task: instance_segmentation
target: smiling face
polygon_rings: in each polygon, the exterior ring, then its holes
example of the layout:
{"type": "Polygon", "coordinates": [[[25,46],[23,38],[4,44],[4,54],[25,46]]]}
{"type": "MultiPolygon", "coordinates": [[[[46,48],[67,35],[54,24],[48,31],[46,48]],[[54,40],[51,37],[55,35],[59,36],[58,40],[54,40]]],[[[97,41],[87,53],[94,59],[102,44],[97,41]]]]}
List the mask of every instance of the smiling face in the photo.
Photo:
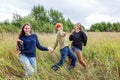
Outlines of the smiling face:
{"type": "Polygon", "coordinates": [[[23,29],[25,34],[28,35],[32,34],[31,33],[31,27],[29,25],[25,25],[24,29],[23,29]]]}
{"type": "Polygon", "coordinates": [[[75,30],[81,30],[81,26],[80,23],[77,23],[75,26],[75,30]]]}
{"type": "Polygon", "coordinates": [[[79,26],[75,25],[75,29],[78,30],[79,30],[79,26]]]}

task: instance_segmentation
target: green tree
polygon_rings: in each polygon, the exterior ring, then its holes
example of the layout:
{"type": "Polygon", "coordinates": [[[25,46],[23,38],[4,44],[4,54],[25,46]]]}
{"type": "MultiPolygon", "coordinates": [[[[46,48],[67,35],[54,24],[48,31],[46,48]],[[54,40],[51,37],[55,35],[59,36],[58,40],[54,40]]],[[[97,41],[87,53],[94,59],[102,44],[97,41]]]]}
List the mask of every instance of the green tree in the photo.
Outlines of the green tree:
{"type": "Polygon", "coordinates": [[[48,12],[50,22],[52,22],[50,23],[54,25],[58,22],[62,22],[60,21],[64,18],[63,17],[62,13],[58,12],[60,11],[54,10],[51,8],[48,12]]]}
{"type": "Polygon", "coordinates": [[[34,6],[31,12],[34,16],[36,18],[34,19],[41,23],[42,26],[44,22],[49,22],[49,17],[48,19],[47,13],[43,6],[37,5],[39,6],[34,6]]]}
{"type": "Polygon", "coordinates": [[[74,27],[74,25],[68,17],[67,22],[67,31],[71,32],[71,31],[74,27]]]}
{"type": "Polygon", "coordinates": [[[13,17],[12,24],[15,25],[15,26],[20,28],[21,26],[21,22],[22,18],[19,14],[15,13],[13,13],[13,17]]]}

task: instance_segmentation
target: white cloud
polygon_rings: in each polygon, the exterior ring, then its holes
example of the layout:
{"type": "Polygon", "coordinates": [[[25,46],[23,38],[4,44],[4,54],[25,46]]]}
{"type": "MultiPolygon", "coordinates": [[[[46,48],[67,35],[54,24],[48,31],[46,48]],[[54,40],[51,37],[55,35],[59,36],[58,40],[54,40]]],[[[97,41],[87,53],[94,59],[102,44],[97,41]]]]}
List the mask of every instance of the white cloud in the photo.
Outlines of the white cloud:
{"type": "Polygon", "coordinates": [[[6,5],[5,7],[0,9],[0,13],[1,11],[0,15],[1,17],[0,21],[3,21],[7,19],[11,21],[13,16],[13,13],[16,13],[22,16],[24,16],[29,15],[27,14],[31,12],[30,11],[24,10],[16,7],[12,5],[6,5]]]}
{"type": "Polygon", "coordinates": [[[0,16],[0,21],[3,21],[7,19],[10,21],[12,20],[13,14],[14,13],[16,13],[22,16],[22,17],[28,15],[30,13],[31,9],[30,7],[27,8],[26,6],[28,6],[30,5],[28,5],[24,3],[25,4],[20,4],[19,1],[11,1],[9,4],[7,0],[4,0],[4,2],[3,0],[1,4],[0,2],[0,14],[1,18],[0,16]],[[27,5],[25,6],[21,6],[23,5],[27,5]]]}
{"type": "Polygon", "coordinates": [[[85,20],[86,24],[87,27],[88,25],[88,29],[89,28],[91,24],[102,22],[119,22],[120,21],[120,17],[113,16],[101,14],[91,14],[93,15],[89,15],[85,20]]]}
{"type": "Polygon", "coordinates": [[[84,9],[88,8],[86,9],[91,8],[92,8],[97,5],[99,4],[98,0],[88,0],[90,1],[86,0],[74,0],[76,1],[72,0],[66,0],[70,3],[68,4],[71,4],[76,7],[73,8],[77,7],[75,8],[86,8],[84,9]]]}
{"type": "Polygon", "coordinates": [[[0,13],[0,20],[1,22],[7,20],[11,20],[12,19],[12,15],[8,13],[0,13]]]}
{"type": "Polygon", "coordinates": [[[0,0],[0,21],[2,21],[8,18],[11,19],[12,19],[12,13],[17,13],[21,15],[22,16],[26,16],[29,12],[30,14],[31,7],[32,9],[34,5],[39,5],[37,4],[43,5],[45,9],[49,10],[51,8],[55,9],[61,12],[66,19],[69,18],[75,23],[80,22],[83,26],[84,24],[85,28],[89,29],[90,25],[93,24],[97,22],[105,21],[106,22],[110,21],[111,22],[115,22],[120,21],[120,12],[119,10],[120,6],[119,4],[120,0],[110,0],[112,1],[104,0],[24,0],[26,1],[20,0],[9,0],[9,3],[8,0],[0,0]]]}

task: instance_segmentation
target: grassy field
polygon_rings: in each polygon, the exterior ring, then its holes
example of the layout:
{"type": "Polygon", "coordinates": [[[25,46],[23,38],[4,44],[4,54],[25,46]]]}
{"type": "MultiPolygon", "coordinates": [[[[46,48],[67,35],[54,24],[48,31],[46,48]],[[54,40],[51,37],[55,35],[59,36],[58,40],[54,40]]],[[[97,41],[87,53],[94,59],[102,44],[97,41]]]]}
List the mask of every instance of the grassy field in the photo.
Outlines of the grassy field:
{"type": "MultiPolygon", "coordinates": [[[[119,80],[120,80],[120,33],[112,32],[114,33],[108,32],[90,32],[86,33],[88,37],[88,42],[86,47],[83,47],[83,56],[88,66],[88,68],[87,69],[83,69],[83,68],[79,63],[77,59],[77,64],[74,70],[68,70],[68,62],[67,60],[65,64],[60,70],[56,71],[56,72],[51,69],[51,66],[59,60],[59,48],[58,46],[54,53],[50,53],[45,51],[46,52],[37,50],[37,62],[38,74],[37,74],[33,76],[26,80],[119,80]]],[[[20,52],[16,52],[16,46],[17,34],[7,33],[2,33],[4,34],[0,34],[0,80],[24,80],[26,79],[23,79],[25,72],[23,68],[18,59],[18,53],[20,52]]],[[[47,46],[51,46],[52,47],[56,37],[55,34],[37,34],[39,38],[41,45],[47,46]]],[[[71,44],[70,40],[69,42],[68,40],[69,45],[71,44]]],[[[69,35],[68,33],[68,35],[67,38],[69,35]]]]}

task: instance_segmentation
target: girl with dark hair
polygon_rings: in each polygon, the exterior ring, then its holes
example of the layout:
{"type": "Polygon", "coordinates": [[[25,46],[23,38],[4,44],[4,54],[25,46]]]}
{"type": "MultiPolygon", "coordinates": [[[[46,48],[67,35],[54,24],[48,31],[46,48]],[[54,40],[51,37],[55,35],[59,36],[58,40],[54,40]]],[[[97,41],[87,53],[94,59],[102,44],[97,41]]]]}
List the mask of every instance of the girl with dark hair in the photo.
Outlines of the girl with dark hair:
{"type": "Polygon", "coordinates": [[[36,47],[40,50],[45,51],[49,51],[47,50],[52,51],[53,51],[53,49],[48,47],[49,48],[45,47],[41,46],[41,45],[38,40],[38,38],[36,34],[32,34],[32,29],[30,25],[28,24],[24,24],[20,32],[19,37],[17,41],[17,44],[18,48],[16,49],[19,49],[21,51],[19,55],[20,62],[22,63],[26,71],[26,73],[25,77],[28,77],[34,73],[37,73],[37,69],[36,56],[36,47]]]}

